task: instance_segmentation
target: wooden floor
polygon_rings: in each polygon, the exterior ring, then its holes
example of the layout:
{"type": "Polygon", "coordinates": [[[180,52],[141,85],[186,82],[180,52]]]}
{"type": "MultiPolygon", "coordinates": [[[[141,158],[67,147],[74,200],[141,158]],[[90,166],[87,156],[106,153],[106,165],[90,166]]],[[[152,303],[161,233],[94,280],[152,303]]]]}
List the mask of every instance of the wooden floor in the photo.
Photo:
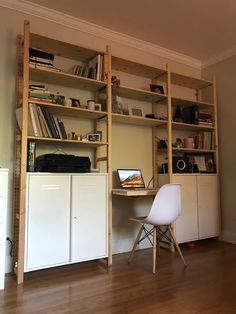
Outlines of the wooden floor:
{"type": "Polygon", "coordinates": [[[14,276],[7,276],[5,291],[0,291],[0,313],[46,314],[51,313],[107,313],[133,313],[137,314],[152,313],[185,313],[189,314],[194,313],[230,314],[236,313],[236,245],[221,243],[214,240],[197,242],[194,249],[181,248],[189,266],[185,270],[178,255],[161,249],[161,255],[158,261],[158,271],[157,275],[152,275],[152,259],[150,250],[138,251],[135,255],[132,263],[128,266],[127,261],[128,254],[121,254],[114,256],[113,267],[107,270],[103,263],[98,261],[89,262],[30,273],[25,276],[25,281],[23,285],[17,286],[14,276]]]}

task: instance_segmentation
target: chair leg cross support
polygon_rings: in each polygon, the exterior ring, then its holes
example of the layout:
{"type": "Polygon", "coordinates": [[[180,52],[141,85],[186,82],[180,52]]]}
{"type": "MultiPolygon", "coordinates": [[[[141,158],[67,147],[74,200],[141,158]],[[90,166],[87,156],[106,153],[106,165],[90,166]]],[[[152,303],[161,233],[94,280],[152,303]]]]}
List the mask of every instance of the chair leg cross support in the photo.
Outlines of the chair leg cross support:
{"type": "Polygon", "coordinates": [[[136,248],[138,244],[147,238],[151,244],[153,248],[153,274],[157,273],[156,272],[157,248],[157,246],[159,250],[159,245],[160,241],[164,238],[166,239],[175,245],[176,249],[182,260],[185,267],[187,267],[187,264],[183,256],[177,241],[174,235],[171,225],[166,226],[166,229],[163,231],[159,226],[155,226],[150,230],[146,229],[144,224],[141,226],[137,236],[133,247],[129,257],[128,262],[129,263],[132,261],[134,254],[136,248]],[[168,230],[170,234],[170,238],[167,234],[168,230]],[[142,232],[144,232],[145,233],[141,239],[142,232]],[[151,241],[150,236],[151,236],[153,241],[151,241]]]}

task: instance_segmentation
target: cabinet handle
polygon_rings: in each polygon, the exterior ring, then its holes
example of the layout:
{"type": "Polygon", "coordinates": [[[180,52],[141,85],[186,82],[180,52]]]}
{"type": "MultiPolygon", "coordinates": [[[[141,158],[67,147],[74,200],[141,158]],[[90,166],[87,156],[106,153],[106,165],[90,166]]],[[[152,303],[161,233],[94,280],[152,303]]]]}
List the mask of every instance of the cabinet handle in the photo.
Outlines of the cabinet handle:
{"type": "Polygon", "coordinates": [[[43,185],[40,187],[44,190],[59,190],[60,188],[60,186],[58,185],[43,185]]]}

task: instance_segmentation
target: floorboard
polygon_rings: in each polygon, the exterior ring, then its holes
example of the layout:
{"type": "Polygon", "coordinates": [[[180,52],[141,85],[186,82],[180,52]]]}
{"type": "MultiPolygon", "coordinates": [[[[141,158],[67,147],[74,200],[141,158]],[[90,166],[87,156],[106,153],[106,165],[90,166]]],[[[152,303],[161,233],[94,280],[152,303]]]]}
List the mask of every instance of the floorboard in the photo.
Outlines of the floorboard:
{"type": "Polygon", "coordinates": [[[57,314],[80,313],[112,314],[129,313],[135,314],[154,313],[193,314],[198,313],[227,314],[236,313],[236,245],[220,242],[216,240],[204,240],[195,243],[195,248],[191,249],[182,246],[182,251],[189,267],[184,268],[181,260],[178,255],[162,249],[157,265],[157,275],[152,275],[152,253],[150,249],[135,252],[134,258],[131,264],[127,264],[128,253],[114,255],[113,260],[113,266],[107,269],[103,261],[93,261],[34,272],[26,274],[24,284],[17,286],[14,275],[6,276],[6,289],[0,292],[0,314],[19,314],[44,314],[53,313],[57,314]]]}

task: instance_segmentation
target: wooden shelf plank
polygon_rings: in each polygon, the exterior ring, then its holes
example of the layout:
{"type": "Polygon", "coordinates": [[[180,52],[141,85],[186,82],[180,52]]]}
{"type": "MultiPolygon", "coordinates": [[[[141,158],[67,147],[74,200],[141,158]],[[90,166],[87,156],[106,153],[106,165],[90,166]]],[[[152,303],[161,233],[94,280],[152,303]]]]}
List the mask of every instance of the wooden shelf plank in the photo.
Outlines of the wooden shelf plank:
{"type": "Polygon", "coordinates": [[[141,101],[152,102],[152,103],[157,102],[163,101],[163,100],[167,99],[167,95],[160,94],[145,90],[134,88],[129,87],[127,86],[121,85],[118,87],[114,87],[113,85],[113,94],[117,95],[117,96],[129,98],[141,101]]]}
{"type": "Polygon", "coordinates": [[[93,50],[83,47],[79,47],[75,45],[50,38],[36,34],[32,33],[30,35],[30,41],[31,47],[33,47],[37,49],[52,53],[56,55],[74,60],[83,61],[81,62],[86,62],[86,63],[93,58],[98,54],[103,54],[104,52],[93,50]]]}
{"type": "Polygon", "coordinates": [[[191,153],[214,153],[217,151],[215,150],[201,149],[197,149],[181,148],[177,148],[173,147],[172,150],[173,152],[178,153],[178,152],[181,153],[181,152],[186,153],[186,152],[191,153]]]}
{"type": "Polygon", "coordinates": [[[138,189],[134,190],[120,189],[113,189],[112,192],[113,195],[126,196],[152,196],[157,194],[158,189],[152,188],[154,189],[149,188],[151,189],[138,189]]]}
{"type": "Polygon", "coordinates": [[[30,80],[53,84],[75,88],[94,91],[97,91],[105,87],[108,84],[105,82],[78,76],[72,74],[45,69],[41,69],[30,66],[30,80]]]}
{"type": "Polygon", "coordinates": [[[118,114],[114,113],[113,112],[112,117],[113,122],[117,122],[127,124],[137,125],[144,126],[153,127],[167,124],[167,121],[163,120],[155,119],[151,119],[142,117],[126,115],[118,114]]]}
{"type": "Polygon", "coordinates": [[[141,64],[128,60],[127,60],[113,56],[112,57],[112,68],[115,70],[120,71],[131,74],[148,78],[153,79],[157,78],[166,74],[166,70],[155,68],[147,65],[141,64]]]}
{"type": "Polygon", "coordinates": [[[191,77],[172,72],[171,75],[171,82],[172,84],[195,89],[200,89],[208,87],[213,85],[213,82],[211,81],[191,77]]]}
{"type": "Polygon", "coordinates": [[[70,143],[70,144],[72,143],[76,145],[79,145],[91,147],[96,147],[105,145],[109,145],[108,144],[107,142],[91,142],[75,140],[64,139],[50,138],[38,137],[32,136],[28,136],[27,139],[39,142],[56,142],[64,144],[70,143]]]}
{"type": "Polygon", "coordinates": [[[197,130],[202,131],[200,130],[205,131],[203,130],[210,131],[214,131],[215,129],[214,127],[210,126],[199,125],[189,124],[177,122],[172,122],[172,127],[173,129],[188,130],[188,129],[191,130],[197,130]]]}
{"type": "Polygon", "coordinates": [[[173,97],[172,98],[172,105],[179,105],[186,106],[197,105],[201,108],[210,107],[214,107],[214,104],[209,103],[201,101],[196,101],[184,99],[173,97]]]}
{"type": "Polygon", "coordinates": [[[27,102],[36,104],[38,105],[47,107],[50,111],[50,112],[54,114],[66,116],[71,117],[77,117],[89,119],[101,119],[107,117],[107,112],[102,111],[98,111],[80,108],[69,107],[60,105],[52,104],[48,104],[42,103],[39,101],[33,101],[33,102],[29,100],[30,101],[27,102]]]}

